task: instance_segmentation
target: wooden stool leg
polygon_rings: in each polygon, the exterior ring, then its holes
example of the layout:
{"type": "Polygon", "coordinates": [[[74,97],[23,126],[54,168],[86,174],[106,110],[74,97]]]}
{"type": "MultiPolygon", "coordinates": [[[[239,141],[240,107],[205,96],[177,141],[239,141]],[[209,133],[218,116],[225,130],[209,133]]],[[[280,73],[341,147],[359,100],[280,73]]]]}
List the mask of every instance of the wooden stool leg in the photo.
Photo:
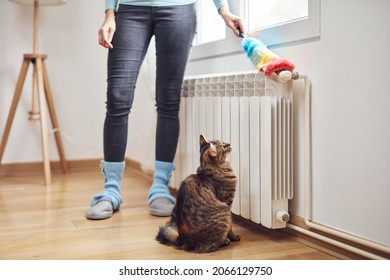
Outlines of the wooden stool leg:
{"type": "Polygon", "coordinates": [[[48,142],[48,135],[46,119],[46,113],[44,103],[45,96],[44,93],[44,84],[42,64],[42,58],[37,58],[35,62],[34,69],[36,73],[38,88],[38,96],[40,111],[41,132],[42,144],[43,158],[44,162],[45,182],[46,186],[51,184],[51,175],[49,155],[48,142]]]}
{"type": "Polygon", "coordinates": [[[16,86],[10,110],[4,131],[1,142],[0,149],[0,164],[2,159],[8,138],[9,134],[15,114],[17,106],[18,103],[21,95],[26,76],[29,66],[30,61],[24,58],[21,68],[20,72],[16,86]]]}
{"type": "Polygon", "coordinates": [[[42,62],[43,78],[45,90],[46,100],[47,100],[48,108],[52,124],[54,131],[55,138],[59,155],[63,172],[66,173],[68,172],[67,163],[66,163],[64,151],[62,141],[60,134],[58,122],[55,110],[54,103],[53,99],[47,71],[44,59],[42,62]]]}

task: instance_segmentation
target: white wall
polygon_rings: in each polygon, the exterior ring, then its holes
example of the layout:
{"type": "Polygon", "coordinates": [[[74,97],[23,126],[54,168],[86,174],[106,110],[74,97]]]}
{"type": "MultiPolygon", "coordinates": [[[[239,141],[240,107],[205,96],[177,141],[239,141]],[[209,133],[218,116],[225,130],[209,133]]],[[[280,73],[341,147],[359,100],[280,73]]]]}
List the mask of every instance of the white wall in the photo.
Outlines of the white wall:
{"type": "MultiPolygon", "coordinates": [[[[321,10],[321,38],[316,41],[276,48],[274,52],[295,62],[298,71],[309,75],[313,84],[313,218],[317,221],[363,237],[390,245],[390,220],[386,217],[390,210],[390,148],[389,110],[390,96],[387,79],[389,74],[390,55],[387,49],[390,43],[389,19],[390,2],[385,0],[366,1],[362,0],[323,0],[321,10]]],[[[102,127],[105,109],[105,73],[106,51],[97,45],[97,31],[103,19],[103,1],[89,0],[69,0],[63,7],[46,7],[41,9],[41,50],[49,55],[47,63],[57,111],[60,127],[71,139],[63,137],[67,159],[102,158],[102,127]]],[[[6,1],[0,1],[0,29],[2,36],[0,48],[0,131],[3,131],[23,53],[30,52],[32,47],[32,9],[6,1]]],[[[154,51],[152,46],[140,75],[133,112],[130,117],[129,141],[127,157],[141,162],[146,170],[153,168],[155,119],[154,96],[154,51]]],[[[30,76],[17,113],[3,160],[4,163],[41,161],[41,155],[38,125],[27,121],[31,80],[30,76]]],[[[244,55],[243,54],[189,63],[188,75],[247,70],[253,70],[252,66],[244,55]]],[[[297,135],[297,165],[295,197],[292,204],[292,212],[303,217],[302,168],[301,150],[304,144],[301,136],[297,135]]],[[[296,93],[296,129],[302,130],[302,94],[298,89],[296,93]]],[[[51,141],[51,158],[56,159],[55,144],[51,141]]]]}

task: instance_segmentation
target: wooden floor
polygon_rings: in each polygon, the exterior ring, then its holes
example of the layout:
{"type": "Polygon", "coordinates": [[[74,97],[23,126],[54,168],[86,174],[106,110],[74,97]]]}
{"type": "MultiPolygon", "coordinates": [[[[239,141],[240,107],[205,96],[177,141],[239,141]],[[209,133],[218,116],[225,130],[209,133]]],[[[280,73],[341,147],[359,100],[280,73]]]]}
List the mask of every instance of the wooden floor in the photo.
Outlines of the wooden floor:
{"type": "Polygon", "coordinates": [[[53,175],[51,187],[43,186],[43,175],[0,178],[0,259],[19,260],[43,259],[48,260],[112,259],[119,260],[199,259],[249,259],[284,260],[297,259],[312,260],[335,259],[335,257],[278,234],[273,234],[257,226],[235,219],[234,230],[241,235],[242,240],[216,252],[208,254],[193,254],[159,244],[154,238],[160,225],[164,224],[167,218],[158,218],[149,214],[146,197],[151,178],[127,166],[123,181],[123,203],[121,209],[110,219],[99,221],[89,221],[85,217],[92,195],[102,190],[102,177],[100,170],[75,173],[53,175]]]}

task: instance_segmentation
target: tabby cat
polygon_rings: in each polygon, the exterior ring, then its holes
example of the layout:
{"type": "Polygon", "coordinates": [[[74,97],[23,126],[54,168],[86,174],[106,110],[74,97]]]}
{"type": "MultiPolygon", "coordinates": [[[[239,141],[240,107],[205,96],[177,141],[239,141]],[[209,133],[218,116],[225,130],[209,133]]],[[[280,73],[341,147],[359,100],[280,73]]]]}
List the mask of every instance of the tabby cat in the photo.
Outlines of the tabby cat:
{"type": "Polygon", "coordinates": [[[165,226],[160,227],[156,239],[163,244],[175,246],[182,249],[199,253],[204,253],[216,251],[220,247],[229,245],[231,241],[240,241],[240,236],[232,232],[232,225],[231,206],[234,198],[237,179],[229,163],[226,159],[227,155],[231,152],[230,144],[220,141],[208,141],[202,134],[200,137],[200,165],[197,169],[196,173],[189,176],[182,182],[178,191],[177,202],[172,212],[170,219],[165,226]]]}

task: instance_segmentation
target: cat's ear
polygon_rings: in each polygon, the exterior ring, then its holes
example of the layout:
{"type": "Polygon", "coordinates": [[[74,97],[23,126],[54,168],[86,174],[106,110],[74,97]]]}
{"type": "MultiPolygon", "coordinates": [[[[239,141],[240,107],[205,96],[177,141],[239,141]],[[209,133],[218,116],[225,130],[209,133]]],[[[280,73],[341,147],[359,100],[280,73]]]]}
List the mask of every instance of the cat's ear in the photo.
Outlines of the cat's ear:
{"type": "Polygon", "coordinates": [[[208,153],[210,157],[214,158],[217,157],[217,150],[216,146],[212,143],[210,143],[210,145],[208,149],[208,153]]]}
{"type": "Polygon", "coordinates": [[[209,142],[205,136],[204,135],[200,135],[200,141],[199,139],[200,143],[199,141],[201,147],[204,145],[209,143],[209,142]]]}

